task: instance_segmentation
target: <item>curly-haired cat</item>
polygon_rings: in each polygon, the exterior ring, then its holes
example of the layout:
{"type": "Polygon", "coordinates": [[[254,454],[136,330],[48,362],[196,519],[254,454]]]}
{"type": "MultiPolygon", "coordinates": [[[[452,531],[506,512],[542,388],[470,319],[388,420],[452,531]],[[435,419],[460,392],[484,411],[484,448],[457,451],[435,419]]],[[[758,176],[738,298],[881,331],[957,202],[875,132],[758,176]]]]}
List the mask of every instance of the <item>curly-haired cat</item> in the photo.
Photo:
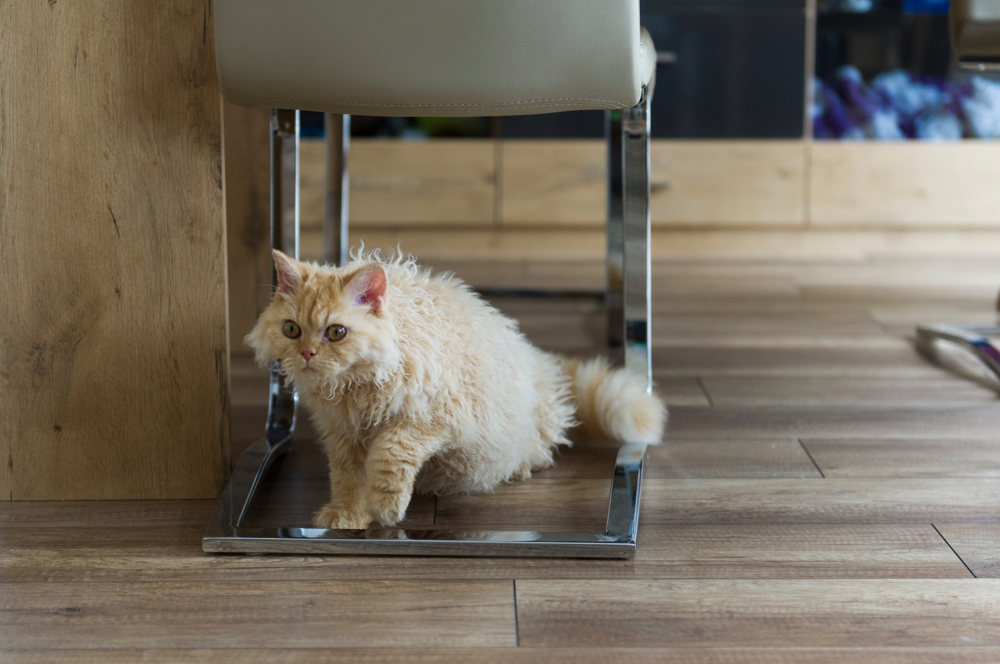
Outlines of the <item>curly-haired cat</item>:
{"type": "Polygon", "coordinates": [[[441,494],[488,490],[507,480],[528,478],[532,471],[550,466],[555,447],[569,443],[566,430],[578,425],[581,434],[619,441],[658,443],[667,417],[662,401],[647,392],[644,378],[610,369],[602,359],[578,362],[535,349],[519,331],[515,322],[500,313],[452,275],[435,275],[400,257],[383,261],[375,254],[357,256],[340,268],[296,261],[277,251],[273,252],[280,287],[247,339],[260,363],[279,361],[288,379],[294,382],[320,433],[329,460],[332,499],[313,519],[317,527],[362,529],[374,521],[388,526],[402,520],[414,490],[441,494]]]}

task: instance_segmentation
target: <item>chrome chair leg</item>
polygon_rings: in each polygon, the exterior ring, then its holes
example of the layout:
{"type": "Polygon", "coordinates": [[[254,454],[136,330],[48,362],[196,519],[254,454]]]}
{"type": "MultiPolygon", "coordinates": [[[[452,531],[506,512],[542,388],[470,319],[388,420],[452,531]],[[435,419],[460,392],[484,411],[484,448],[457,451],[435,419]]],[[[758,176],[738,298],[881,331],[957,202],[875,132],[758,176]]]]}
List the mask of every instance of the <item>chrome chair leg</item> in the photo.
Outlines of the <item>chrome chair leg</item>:
{"type": "Polygon", "coordinates": [[[347,260],[349,247],[348,231],[349,213],[349,182],[348,159],[350,143],[350,115],[325,113],[325,201],[323,227],[323,261],[327,263],[341,265],[347,260]]]}
{"type": "Polygon", "coordinates": [[[605,112],[605,133],[607,145],[607,210],[606,233],[606,280],[605,303],[607,322],[608,345],[612,348],[622,348],[624,339],[623,280],[624,247],[623,226],[623,159],[622,136],[622,110],[614,110],[605,112]]]}
{"type": "MultiPolygon", "coordinates": [[[[621,314],[617,313],[609,306],[609,328],[618,327],[610,336],[620,333],[624,347],[624,361],[626,369],[645,376],[648,390],[652,390],[652,374],[650,344],[651,296],[650,199],[650,108],[652,83],[644,90],[638,105],[621,111],[621,221],[619,230],[612,215],[617,205],[609,200],[609,250],[608,267],[609,293],[613,292],[610,286],[615,278],[616,261],[621,259],[621,314]]],[[[614,191],[614,173],[610,172],[609,194],[614,191]]]]}
{"type": "MultiPolygon", "coordinates": [[[[299,193],[299,110],[272,109],[270,118],[271,246],[297,259],[299,254],[300,216],[299,193]]],[[[253,498],[269,468],[277,458],[287,452],[295,427],[298,396],[295,390],[284,383],[279,364],[271,368],[268,413],[266,422],[264,446],[256,471],[245,490],[246,497],[236,518],[236,526],[243,522],[253,498]]],[[[272,262],[271,285],[276,288],[278,283],[276,270],[272,262]]]]}

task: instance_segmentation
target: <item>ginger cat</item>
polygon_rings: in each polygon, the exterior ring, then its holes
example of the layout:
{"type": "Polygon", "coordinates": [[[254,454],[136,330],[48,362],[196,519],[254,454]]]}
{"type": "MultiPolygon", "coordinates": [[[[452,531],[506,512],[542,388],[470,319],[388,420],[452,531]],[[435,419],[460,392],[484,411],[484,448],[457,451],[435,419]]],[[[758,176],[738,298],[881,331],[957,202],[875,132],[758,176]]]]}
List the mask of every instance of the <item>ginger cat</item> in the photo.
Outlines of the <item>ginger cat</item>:
{"type": "Polygon", "coordinates": [[[279,361],[287,380],[293,382],[319,431],[329,460],[332,498],[313,518],[316,528],[364,529],[374,521],[387,527],[402,521],[414,491],[442,494],[489,490],[502,482],[529,478],[532,471],[550,466],[556,446],[570,443],[566,431],[575,426],[583,436],[620,442],[659,443],[666,420],[666,408],[657,396],[647,393],[644,378],[608,368],[603,359],[578,362],[535,349],[518,330],[516,322],[508,319],[451,274],[434,275],[400,256],[383,261],[377,253],[359,254],[340,268],[296,261],[277,251],[273,252],[280,287],[246,340],[262,365],[279,361]]]}

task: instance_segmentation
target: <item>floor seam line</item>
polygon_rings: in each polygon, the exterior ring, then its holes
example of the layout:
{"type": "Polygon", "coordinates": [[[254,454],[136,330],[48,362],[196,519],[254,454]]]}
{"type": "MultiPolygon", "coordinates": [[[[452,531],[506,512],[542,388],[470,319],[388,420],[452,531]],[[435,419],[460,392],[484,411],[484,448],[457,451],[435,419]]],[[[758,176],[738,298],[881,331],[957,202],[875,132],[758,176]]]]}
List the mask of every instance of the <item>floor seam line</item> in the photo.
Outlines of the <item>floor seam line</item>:
{"type": "Polygon", "coordinates": [[[816,469],[820,474],[821,478],[825,479],[825,475],[819,465],[815,460],[803,441],[799,436],[796,439],[800,446],[807,455],[810,460],[816,469]]]}
{"type": "Polygon", "coordinates": [[[974,578],[978,578],[977,576],[969,566],[948,541],[934,523],[930,523],[932,527],[958,559],[974,578]]]}
{"type": "Polygon", "coordinates": [[[699,376],[695,378],[700,389],[708,402],[710,407],[714,407],[714,402],[702,380],[703,379],[699,376]]]}
{"type": "Polygon", "coordinates": [[[513,597],[514,610],[515,630],[515,645],[518,649],[520,647],[519,628],[518,613],[516,593],[516,579],[512,579],[513,597]]]}

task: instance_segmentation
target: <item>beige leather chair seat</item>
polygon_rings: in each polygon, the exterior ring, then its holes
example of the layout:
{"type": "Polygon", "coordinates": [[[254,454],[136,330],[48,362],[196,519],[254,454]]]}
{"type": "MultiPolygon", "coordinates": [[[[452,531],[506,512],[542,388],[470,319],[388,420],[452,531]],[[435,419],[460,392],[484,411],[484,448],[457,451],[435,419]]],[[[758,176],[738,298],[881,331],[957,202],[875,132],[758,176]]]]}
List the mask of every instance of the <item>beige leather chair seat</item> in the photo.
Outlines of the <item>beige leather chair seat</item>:
{"type": "Polygon", "coordinates": [[[391,116],[423,115],[444,116],[520,115],[584,109],[621,109],[637,105],[643,87],[651,84],[657,57],[649,34],[640,28],[638,2],[628,0],[215,0],[216,56],[224,97],[242,106],[312,110],[334,113],[391,116]]]}

